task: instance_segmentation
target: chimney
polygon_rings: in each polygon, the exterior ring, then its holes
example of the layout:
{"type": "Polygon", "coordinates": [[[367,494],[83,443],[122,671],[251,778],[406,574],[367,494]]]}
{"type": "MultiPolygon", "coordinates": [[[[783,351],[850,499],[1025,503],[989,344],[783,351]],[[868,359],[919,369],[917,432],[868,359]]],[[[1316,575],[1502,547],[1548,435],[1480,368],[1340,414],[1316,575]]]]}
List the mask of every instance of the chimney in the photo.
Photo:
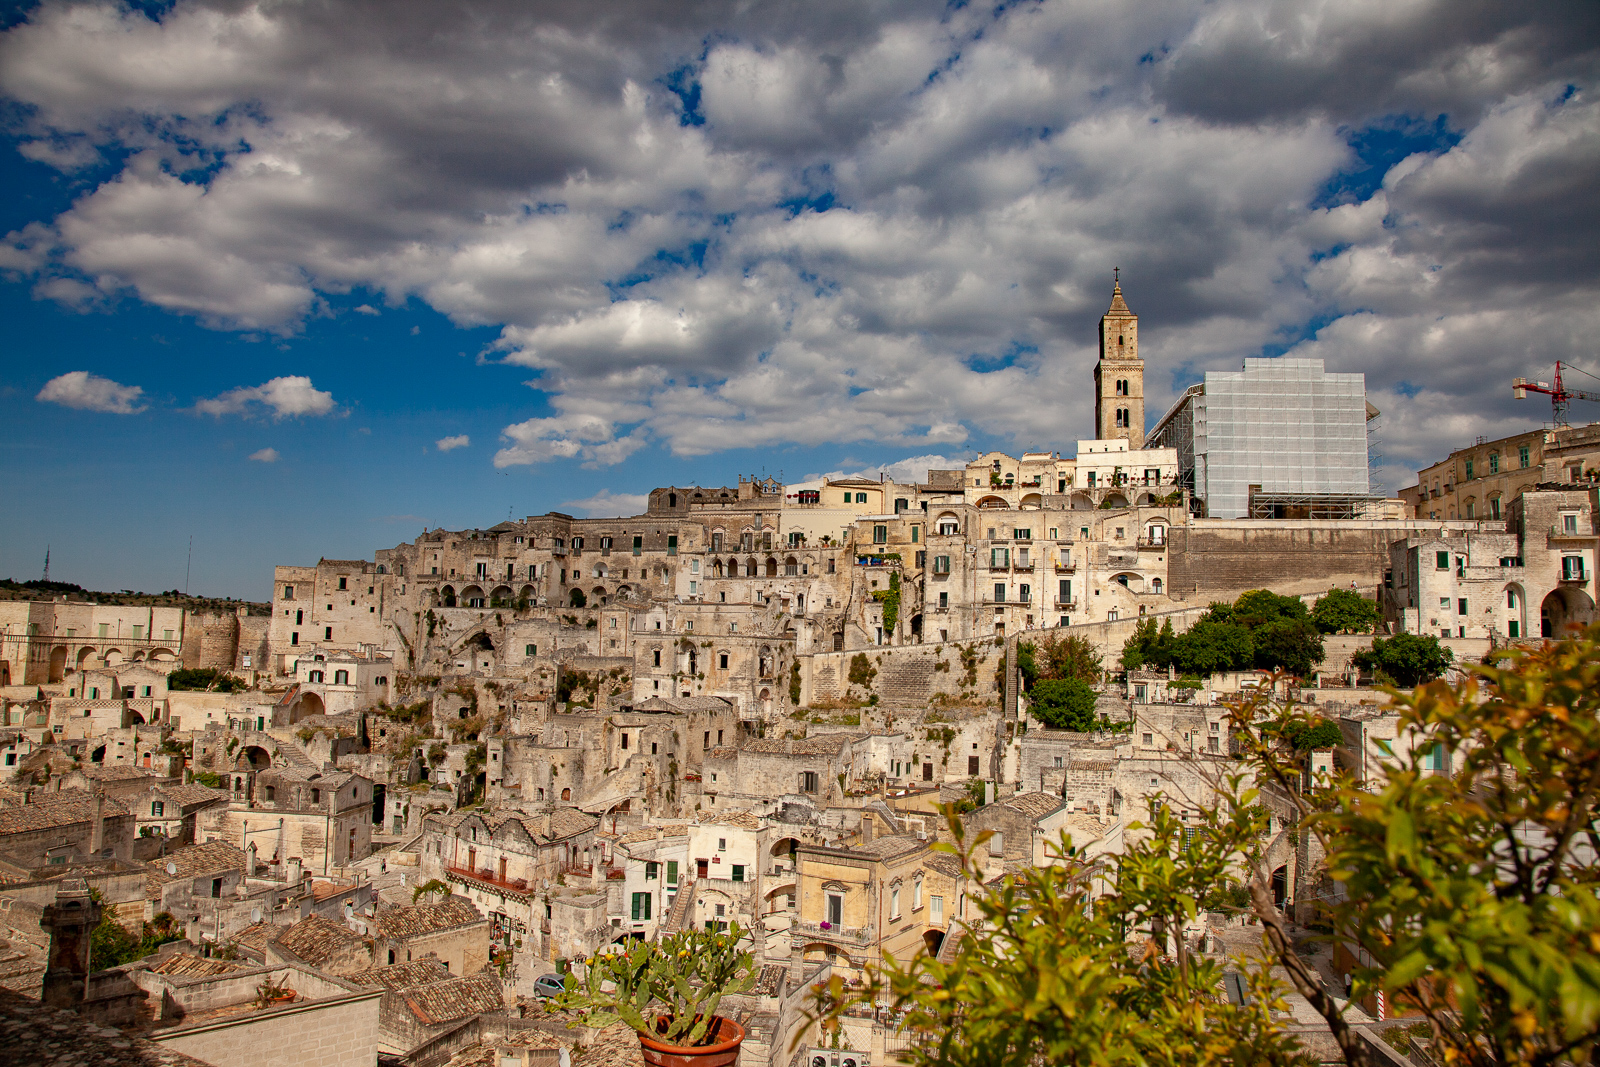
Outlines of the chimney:
{"type": "Polygon", "coordinates": [[[97,789],[94,795],[94,810],[89,851],[92,857],[98,857],[103,847],[104,793],[97,789]]]}
{"type": "Polygon", "coordinates": [[[89,973],[91,934],[100,921],[102,908],[92,900],[86,881],[71,878],[60,883],[54,902],[43,909],[39,925],[51,935],[41,995],[42,1002],[53,1007],[72,1008],[84,1001],[89,973]]]}
{"type": "Polygon", "coordinates": [[[303,879],[303,870],[302,859],[299,857],[289,857],[286,880],[289,885],[298,885],[303,879]]]}
{"type": "Polygon", "coordinates": [[[984,783],[984,802],[986,806],[995,802],[995,783],[991,780],[984,783]]]}
{"type": "Polygon", "coordinates": [[[863,844],[872,842],[873,821],[872,817],[864,811],[861,818],[860,830],[863,844]]]}

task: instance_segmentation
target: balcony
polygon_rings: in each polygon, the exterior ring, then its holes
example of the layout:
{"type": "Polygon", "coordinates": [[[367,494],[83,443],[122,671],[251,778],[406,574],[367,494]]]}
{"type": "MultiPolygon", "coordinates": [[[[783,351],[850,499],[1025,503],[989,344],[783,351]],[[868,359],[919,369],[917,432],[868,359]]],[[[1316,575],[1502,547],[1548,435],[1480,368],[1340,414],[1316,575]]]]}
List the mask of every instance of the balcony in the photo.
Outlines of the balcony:
{"type": "Polygon", "coordinates": [[[1036,561],[1018,561],[1013,566],[1013,570],[1019,572],[1031,572],[1035,570],[1036,565],[1036,561]]]}
{"type": "Polygon", "coordinates": [[[1058,560],[1055,564],[1054,570],[1058,574],[1074,574],[1077,568],[1075,564],[1069,560],[1063,561],[1058,560]]]}
{"type": "Polygon", "coordinates": [[[872,931],[864,928],[853,928],[825,923],[797,922],[792,925],[793,932],[817,940],[832,941],[862,946],[870,945],[873,940],[872,931]]]}
{"type": "Polygon", "coordinates": [[[1079,602],[1075,599],[1062,599],[1058,597],[1053,602],[1057,611],[1070,612],[1077,610],[1079,602]]]}
{"type": "Polygon", "coordinates": [[[1569,530],[1553,525],[1549,528],[1549,540],[1570,542],[1589,541],[1594,540],[1596,535],[1588,532],[1582,532],[1576,529],[1569,530]]]}
{"type": "Polygon", "coordinates": [[[1161,549],[1167,547],[1167,543],[1164,537],[1157,538],[1145,537],[1140,537],[1137,542],[1137,547],[1142,548],[1146,548],[1161,549]]]}
{"type": "Polygon", "coordinates": [[[487,868],[477,870],[446,865],[445,870],[446,880],[460,882],[499,893],[517,895],[526,901],[529,888],[527,881],[522,879],[501,878],[494,870],[487,868]]]}

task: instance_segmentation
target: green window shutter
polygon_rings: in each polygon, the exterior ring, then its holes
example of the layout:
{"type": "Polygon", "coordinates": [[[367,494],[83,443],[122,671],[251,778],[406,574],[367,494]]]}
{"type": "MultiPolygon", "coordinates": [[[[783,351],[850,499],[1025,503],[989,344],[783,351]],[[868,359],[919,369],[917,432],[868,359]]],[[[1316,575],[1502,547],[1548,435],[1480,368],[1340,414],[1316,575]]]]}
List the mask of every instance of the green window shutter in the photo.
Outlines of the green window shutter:
{"type": "Polygon", "coordinates": [[[667,876],[666,880],[669,885],[677,885],[679,882],[679,861],[667,861],[667,876]]]}
{"type": "Polygon", "coordinates": [[[1445,570],[1449,569],[1449,551],[1436,551],[1436,569],[1445,570]]]}
{"type": "Polygon", "coordinates": [[[632,896],[632,903],[631,916],[633,921],[639,921],[643,917],[641,914],[643,903],[646,898],[645,894],[635,892],[632,896]]]}

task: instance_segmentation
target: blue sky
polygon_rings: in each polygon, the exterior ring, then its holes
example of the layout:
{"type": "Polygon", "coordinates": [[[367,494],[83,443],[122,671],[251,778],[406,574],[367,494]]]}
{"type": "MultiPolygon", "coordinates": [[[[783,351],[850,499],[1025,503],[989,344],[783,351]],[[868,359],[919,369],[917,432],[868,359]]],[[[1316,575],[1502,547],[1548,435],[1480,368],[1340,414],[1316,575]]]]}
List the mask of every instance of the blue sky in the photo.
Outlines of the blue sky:
{"type": "Polygon", "coordinates": [[[367,555],[434,525],[465,527],[553,509],[616,514],[655,485],[944,464],[988,448],[1071,448],[1089,429],[1094,330],[1117,265],[1142,329],[1151,420],[1187,385],[1246,356],[1294,353],[1367,375],[1370,399],[1385,411],[1383,486],[1473,437],[1536,426],[1548,410],[1509,399],[1509,376],[1544,376],[1557,357],[1600,374],[1595,358],[1600,111],[1593,99],[1600,17],[1594,4],[1402,3],[1326,6],[1236,1],[1086,6],[1052,0],[994,8],[821,2],[800,15],[779,5],[563,5],[411,3],[249,6],[182,1],[134,8],[91,2],[6,4],[0,36],[1,449],[0,575],[36,578],[49,545],[54,577],[108,589],[179,587],[192,535],[194,593],[264,597],[273,563],[367,555]]]}

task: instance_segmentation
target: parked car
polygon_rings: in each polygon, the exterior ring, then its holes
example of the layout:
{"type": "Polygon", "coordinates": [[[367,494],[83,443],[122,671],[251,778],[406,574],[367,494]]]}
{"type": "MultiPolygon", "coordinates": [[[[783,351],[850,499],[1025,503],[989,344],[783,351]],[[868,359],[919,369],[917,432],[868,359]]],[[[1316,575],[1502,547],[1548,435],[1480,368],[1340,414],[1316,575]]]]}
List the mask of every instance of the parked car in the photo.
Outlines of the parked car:
{"type": "Polygon", "coordinates": [[[563,976],[555,974],[545,974],[537,977],[534,981],[534,996],[542,1001],[558,995],[564,991],[563,976]]]}

